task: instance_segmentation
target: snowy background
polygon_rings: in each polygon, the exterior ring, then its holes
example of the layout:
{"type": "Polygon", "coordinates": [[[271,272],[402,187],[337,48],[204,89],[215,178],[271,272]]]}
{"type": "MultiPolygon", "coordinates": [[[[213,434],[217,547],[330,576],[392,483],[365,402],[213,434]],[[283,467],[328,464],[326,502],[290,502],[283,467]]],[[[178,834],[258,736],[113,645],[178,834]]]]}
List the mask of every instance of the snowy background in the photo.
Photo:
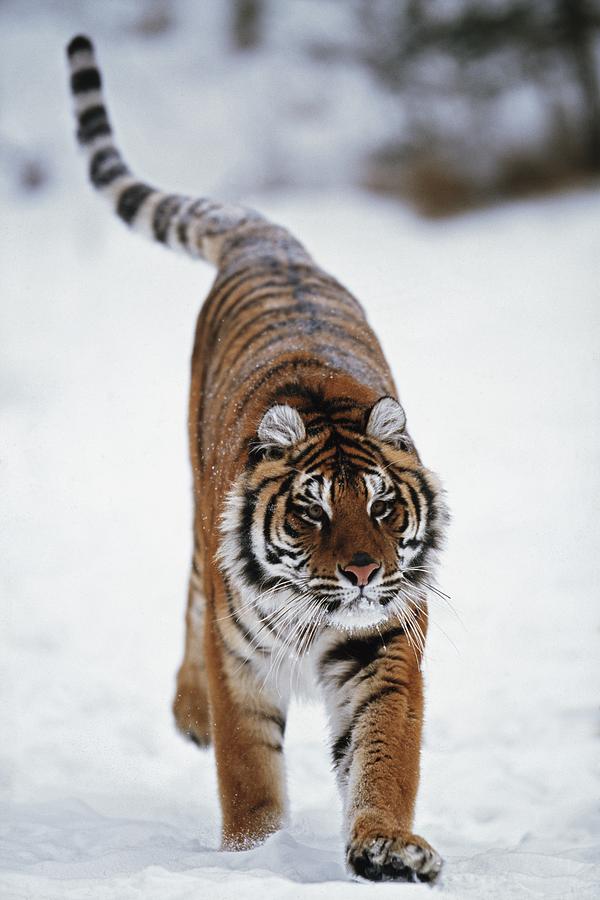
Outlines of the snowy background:
{"type": "Polygon", "coordinates": [[[118,138],[136,170],[164,187],[217,194],[254,205],[298,234],[317,259],[360,298],[391,362],[423,461],[443,476],[454,517],[440,583],[451,594],[458,618],[441,604],[433,607],[427,661],[427,722],[416,827],[447,859],[439,895],[449,898],[591,898],[600,895],[598,586],[600,259],[598,248],[599,194],[591,189],[509,204],[441,221],[425,221],[407,208],[349,187],[366,143],[376,138],[389,102],[357,69],[340,67],[331,79],[283,52],[292,14],[271,54],[249,58],[228,56],[219,3],[203,3],[203,29],[177,28],[158,38],[143,39],[129,28],[144,4],[5,3],[0,4],[0,123],[3,143],[19,150],[2,158],[0,487],[2,502],[0,591],[0,895],[4,900],[106,898],[337,898],[430,896],[426,886],[348,883],[343,867],[339,804],[329,763],[324,716],[318,707],[294,706],[286,739],[291,805],[290,825],[259,849],[237,854],[218,852],[219,820],[213,759],[176,735],[169,710],[181,649],[192,514],[185,428],[189,358],[197,310],[212,281],[212,271],[131,237],[91,193],[72,136],[63,53],[65,40],[81,29],[96,37],[118,138]],[[22,150],[43,162],[47,176],[36,191],[18,184],[22,150]],[[303,102],[310,82],[332,101],[314,112],[303,102]],[[289,110],[291,83],[297,84],[297,105],[289,110]]]}

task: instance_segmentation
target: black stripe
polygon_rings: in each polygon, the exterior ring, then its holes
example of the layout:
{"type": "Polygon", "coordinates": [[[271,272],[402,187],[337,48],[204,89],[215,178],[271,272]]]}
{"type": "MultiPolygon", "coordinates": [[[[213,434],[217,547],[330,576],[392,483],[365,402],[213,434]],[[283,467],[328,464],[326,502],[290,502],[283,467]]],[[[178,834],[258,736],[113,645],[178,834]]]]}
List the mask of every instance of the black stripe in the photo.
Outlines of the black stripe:
{"type": "MultiPolygon", "coordinates": [[[[421,499],[416,489],[408,481],[403,479],[400,488],[400,492],[402,486],[405,487],[408,492],[412,504],[416,530],[419,528],[423,513],[421,499]]],[[[409,523],[409,511],[407,507],[407,527],[409,523]]]]}
{"type": "Polygon", "coordinates": [[[202,218],[218,206],[206,198],[200,198],[195,200],[178,223],[177,232],[178,240],[185,245],[188,243],[188,229],[193,219],[197,217],[202,218]]]}
{"type": "Polygon", "coordinates": [[[220,275],[214,286],[212,301],[213,305],[210,311],[211,316],[215,316],[219,312],[222,305],[227,302],[232,293],[245,281],[253,276],[245,269],[241,271],[237,270],[220,280],[220,275]]]}
{"type": "Polygon", "coordinates": [[[311,474],[316,471],[319,471],[321,467],[331,459],[337,456],[337,464],[342,467],[347,475],[349,469],[360,470],[361,473],[366,471],[366,467],[372,462],[365,457],[360,458],[355,454],[352,455],[343,453],[343,448],[339,447],[326,458],[321,458],[309,467],[305,467],[306,474],[311,474]]]}
{"type": "Polygon", "coordinates": [[[85,144],[90,142],[98,136],[107,135],[111,135],[111,129],[109,123],[106,108],[101,104],[90,107],[79,115],[79,127],[77,133],[77,137],[80,143],[85,144]]]}
{"type": "MultiPolygon", "coordinates": [[[[215,285],[211,294],[210,301],[211,305],[206,312],[212,339],[214,340],[215,335],[227,313],[223,308],[234,294],[247,282],[252,282],[245,295],[242,292],[242,298],[250,296],[257,290],[261,290],[285,286],[285,281],[280,283],[271,281],[265,282],[263,278],[244,268],[242,271],[236,270],[215,285]]],[[[239,297],[234,302],[234,306],[239,301],[239,297]]]]}
{"type": "Polygon", "coordinates": [[[237,358],[245,358],[247,352],[252,345],[266,334],[274,332],[266,341],[252,351],[253,359],[271,350],[274,345],[286,341],[296,342],[297,334],[323,336],[330,335],[334,337],[339,352],[356,359],[358,349],[371,352],[373,348],[360,337],[348,333],[336,324],[323,319],[319,321],[305,316],[301,313],[298,317],[289,314],[285,320],[285,325],[290,325],[283,334],[278,332],[282,327],[282,322],[275,322],[258,330],[247,339],[236,351],[237,358]],[[354,350],[343,349],[339,344],[344,341],[354,346],[354,350]]]}
{"type": "Polygon", "coordinates": [[[383,641],[380,635],[376,634],[363,638],[351,638],[331,648],[322,658],[319,665],[320,670],[323,671],[332,664],[339,662],[352,661],[360,668],[366,667],[379,657],[384,647],[383,641]]]}
{"type": "Polygon", "coordinates": [[[289,489],[294,478],[293,473],[286,477],[284,481],[277,490],[271,497],[266,506],[263,523],[263,537],[267,553],[267,561],[272,564],[276,564],[280,562],[281,552],[277,552],[273,549],[274,543],[270,533],[272,520],[276,509],[277,503],[281,498],[289,489]]]}
{"type": "Polygon", "coordinates": [[[359,723],[362,716],[367,709],[384,697],[393,693],[400,694],[398,686],[387,685],[379,688],[367,697],[354,711],[351,722],[346,730],[335,742],[332,747],[332,754],[333,762],[336,768],[350,749],[355,728],[359,723]]]}
{"type": "Polygon", "coordinates": [[[324,464],[338,455],[338,448],[335,440],[328,440],[322,448],[305,461],[303,468],[304,472],[308,474],[319,471],[324,464]]]}
{"type": "Polygon", "coordinates": [[[264,574],[259,563],[254,554],[251,539],[251,532],[254,514],[258,495],[258,490],[245,498],[238,534],[240,547],[240,559],[244,568],[244,573],[251,584],[258,585],[263,581],[264,574]]]}
{"type": "Polygon", "coordinates": [[[128,174],[128,170],[119,153],[114,147],[108,147],[97,151],[93,156],[90,162],[89,171],[89,177],[95,187],[102,187],[111,183],[116,178],[128,174]]]}
{"type": "Polygon", "coordinates": [[[185,199],[178,195],[168,195],[158,203],[154,211],[152,225],[154,236],[156,240],[162,243],[166,242],[168,231],[171,224],[174,218],[179,211],[185,199]]]}
{"type": "MultiPolygon", "coordinates": [[[[340,431],[339,440],[340,444],[350,448],[354,451],[364,455],[368,459],[371,448],[366,446],[366,442],[363,436],[352,430],[350,437],[346,432],[347,430],[338,425],[339,431],[340,431]]],[[[369,461],[369,465],[378,464],[378,460],[371,458],[369,461]]]]}
{"type": "Polygon", "coordinates": [[[400,543],[403,548],[407,547],[412,548],[418,547],[422,542],[417,539],[400,539],[400,543]]]}
{"type": "MultiPolygon", "coordinates": [[[[283,524],[283,529],[285,534],[289,537],[296,540],[299,536],[299,532],[290,525],[286,518],[283,524]]],[[[286,515],[290,513],[291,509],[291,500],[289,497],[286,506],[286,515]]]]}
{"type": "Polygon", "coordinates": [[[293,463],[296,467],[303,460],[303,469],[308,472],[312,469],[320,467],[323,463],[323,454],[333,449],[340,453],[344,452],[344,446],[351,448],[352,453],[345,452],[352,460],[361,462],[361,469],[369,468],[373,466],[373,460],[368,457],[361,442],[349,438],[345,435],[338,435],[333,429],[326,441],[320,446],[312,445],[314,451],[309,456],[307,453],[309,448],[306,448],[294,458],[293,463]]]}
{"type": "MultiPolygon", "coordinates": [[[[318,441],[310,444],[301,451],[293,458],[292,463],[294,466],[298,466],[308,455],[312,455],[317,447],[315,459],[326,447],[318,447],[318,441]]],[[[278,397],[278,399],[285,399],[282,397],[278,397]]]]}
{"type": "Polygon", "coordinates": [[[101,170],[107,162],[114,162],[122,160],[117,149],[113,147],[106,147],[95,152],[90,161],[89,174],[93,182],[99,175],[101,170]]]}
{"type": "MultiPolygon", "coordinates": [[[[393,754],[389,752],[389,746],[390,742],[389,739],[370,737],[367,744],[364,749],[365,753],[371,754],[374,752],[381,754],[383,748],[388,751],[380,758],[386,758],[391,759],[393,754]]],[[[409,717],[409,713],[407,711],[407,718],[409,717]]]]}
{"type": "MultiPolygon", "coordinates": [[[[221,340],[220,332],[227,329],[226,320],[229,313],[224,313],[218,320],[213,316],[210,327],[210,339],[213,344],[217,343],[219,354],[215,359],[216,364],[212,371],[212,379],[220,386],[219,381],[221,377],[223,366],[228,365],[227,356],[237,338],[242,337],[247,333],[245,325],[238,330],[235,338],[230,337],[229,332],[225,336],[225,340],[221,340]]],[[[263,292],[248,301],[244,301],[243,306],[255,305],[267,300],[277,300],[280,295],[263,292]]],[[[235,362],[243,362],[246,343],[242,347],[235,350],[235,362]]],[[[283,314],[289,313],[291,306],[280,306],[277,311],[283,314]]],[[[251,340],[261,337],[265,329],[258,331],[251,340]]],[[[262,290],[262,286],[258,286],[246,295],[254,294],[256,290],[262,290]]],[[[281,328],[284,320],[280,319],[276,324],[281,328]]],[[[231,371],[232,366],[230,362],[228,371],[231,371]]],[[[218,386],[214,392],[218,392],[218,386]]]]}
{"type": "Polygon", "coordinates": [[[277,742],[277,744],[266,741],[257,741],[257,746],[262,746],[266,748],[275,752],[281,753],[283,750],[282,744],[277,742]]]}
{"type": "Polygon", "coordinates": [[[319,668],[322,672],[329,666],[337,662],[353,662],[354,674],[375,661],[385,651],[387,642],[397,637],[406,634],[401,626],[397,626],[384,633],[371,635],[363,638],[351,638],[336,645],[324,654],[319,664],[319,668]]]}
{"type": "Polygon", "coordinates": [[[433,493],[422,473],[415,469],[405,466],[399,466],[391,465],[387,467],[397,478],[397,480],[412,487],[409,482],[403,479],[402,475],[406,474],[412,476],[417,481],[419,490],[421,491],[425,498],[427,505],[430,510],[435,506],[435,498],[433,493]]]}
{"type": "MultiPolygon", "coordinates": [[[[355,326],[358,324],[356,319],[348,314],[324,303],[306,302],[299,301],[290,290],[290,285],[286,282],[274,285],[280,289],[278,293],[263,299],[277,299],[280,295],[283,306],[272,308],[262,311],[244,322],[234,334],[236,338],[242,330],[243,331],[251,327],[255,322],[263,317],[282,311],[293,312],[297,315],[304,316],[306,320],[320,324],[328,317],[343,323],[348,323],[355,326]]],[[[257,304],[261,297],[252,298],[249,292],[241,302],[232,305],[224,314],[220,320],[221,324],[231,319],[234,321],[241,314],[257,304]]],[[[268,283],[262,286],[272,285],[272,281],[268,283]]],[[[233,335],[230,342],[234,340],[233,335]]]]}
{"type": "Polygon", "coordinates": [[[130,174],[129,170],[125,164],[121,162],[116,164],[104,172],[96,179],[92,180],[95,187],[99,188],[107,186],[120,177],[130,174]]]}
{"type": "Polygon", "coordinates": [[[255,485],[251,487],[251,491],[255,498],[258,497],[259,493],[268,485],[280,481],[282,475],[279,474],[275,475],[271,475],[264,477],[255,485]]]}
{"type": "Polygon", "coordinates": [[[91,41],[86,36],[80,35],[76,35],[69,43],[67,47],[67,53],[69,57],[74,55],[80,51],[86,51],[93,52],[93,46],[91,41]]]}
{"type": "Polygon", "coordinates": [[[381,674],[380,676],[383,683],[388,686],[395,689],[404,690],[408,687],[408,682],[404,679],[396,678],[391,675],[385,674],[381,674]]]}
{"type": "Polygon", "coordinates": [[[334,766],[337,767],[349,749],[353,728],[352,724],[335,742],[332,747],[332,757],[334,766]]]}
{"type": "Polygon", "coordinates": [[[373,677],[375,670],[367,667],[365,672],[365,666],[360,659],[354,659],[350,665],[345,666],[335,679],[336,684],[338,688],[342,688],[346,683],[362,673],[364,673],[360,680],[361,681],[369,677],[373,677]]]}
{"type": "Polygon", "coordinates": [[[277,726],[282,736],[284,735],[286,726],[286,720],[284,716],[277,713],[269,713],[258,710],[253,714],[258,718],[262,720],[271,722],[277,726]]]}
{"type": "Polygon", "coordinates": [[[296,563],[300,560],[302,560],[307,556],[302,549],[294,549],[283,542],[273,539],[272,544],[280,550],[282,554],[288,556],[296,563]]]}
{"type": "Polygon", "coordinates": [[[329,414],[323,412],[311,411],[303,411],[307,430],[314,430],[314,433],[318,433],[324,427],[340,427],[353,428],[358,435],[360,433],[358,426],[354,419],[342,418],[343,417],[333,419],[329,414]]]}
{"type": "MultiPolygon", "coordinates": [[[[259,321],[271,317],[276,317],[277,319],[286,318],[295,308],[293,301],[286,295],[281,295],[282,304],[262,311],[251,318],[245,321],[239,326],[227,332],[225,340],[219,342],[219,350],[223,356],[235,342],[240,337],[247,333],[249,329],[259,321]]],[[[279,294],[267,294],[253,298],[248,306],[264,300],[278,299],[279,294]]],[[[223,323],[229,314],[227,314],[219,320],[219,328],[222,328],[223,323]]],[[[239,307],[236,304],[231,312],[238,312],[239,307]]],[[[246,303],[240,305],[244,307],[246,303]]]]}
{"type": "Polygon", "coordinates": [[[83,93],[94,90],[99,90],[101,87],[101,79],[99,71],[96,67],[85,68],[72,74],[71,79],[71,89],[74,94],[83,93]]]}
{"type": "Polygon", "coordinates": [[[368,696],[355,710],[353,714],[353,727],[357,725],[365,711],[374,704],[384,697],[391,694],[401,695],[400,686],[388,684],[378,689],[368,696]]]}
{"type": "Polygon", "coordinates": [[[272,367],[255,382],[250,384],[249,388],[238,407],[238,412],[241,416],[245,408],[257,391],[270,380],[278,375],[287,369],[291,372],[301,367],[308,368],[319,368],[324,369],[325,365],[322,359],[311,357],[296,357],[286,360],[272,367]]]}
{"type": "Polygon", "coordinates": [[[132,185],[123,191],[119,198],[116,211],[118,216],[126,223],[130,224],[144,202],[156,190],[140,182],[132,185]]]}
{"type": "Polygon", "coordinates": [[[229,619],[235,626],[240,634],[244,639],[255,651],[264,655],[268,654],[269,650],[261,644],[256,644],[256,636],[240,619],[235,608],[233,595],[229,587],[228,582],[224,582],[224,587],[227,605],[229,613],[229,619]]]}
{"type": "Polygon", "coordinates": [[[248,666],[252,669],[251,659],[242,655],[229,644],[226,636],[219,629],[219,635],[221,640],[221,644],[226,652],[241,665],[248,666]]]}
{"type": "MultiPolygon", "coordinates": [[[[293,302],[285,282],[280,283],[262,280],[257,282],[226,308],[221,304],[211,312],[212,319],[211,326],[213,336],[218,329],[228,328],[230,318],[234,321],[238,315],[261,303],[266,300],[280,300],[282,305],[276,308],[284,309],[283,303],[288,304],[287,308],[293,308],[293,302]]],[[[245,323],[243,323],[242,334],[245,329],[245,323]]]]}

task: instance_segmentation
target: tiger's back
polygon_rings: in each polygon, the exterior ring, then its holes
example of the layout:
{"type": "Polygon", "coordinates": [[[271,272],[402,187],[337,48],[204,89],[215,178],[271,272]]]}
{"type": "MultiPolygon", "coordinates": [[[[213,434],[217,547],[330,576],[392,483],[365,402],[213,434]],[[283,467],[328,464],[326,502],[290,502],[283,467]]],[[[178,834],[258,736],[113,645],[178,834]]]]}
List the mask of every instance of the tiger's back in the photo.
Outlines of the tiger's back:
{"type": "Polygon", "coordinates": [[[358,302],[334,279],[320,269],[295,237],[251,210],[160,192],[133,176],[114,144],[91,42],[79,36],[68,46],[79,139],[88,156],[91,181],[130,227],[168,246],[215,263],[219,272],[199,316],[193,353],[189,416],[189,440],[194,482],[194,548],[186,621],[186,645],[173,708],[179,728],[199,744],[214,741],[223,816],[223,843],[229,849],[250,846],[280,827],[286,807],[282,754],[286,714],[295,673],[310,668],[329,712],[333,759],[345,809],[346,861],[351,872],[372,879],[434,880],[441,867],[440,857],[411,829],[418,778],[423,704],[420,668],[427,626],[426,590],[434,587],[434,568],[447,516],[437,478],[423,466],[410,437],[387,362],[358,302]]]}
{"type": "Polygon", "coordinates": [[[314,427],[319,411],[306,408],[308,395],[321,396],[333,407],[347,405],[348,398],[360,405],[363,415],[381,396],[395,394],[392,377],[377,340],[358,302],[335,280],[317,267],[299,244],[281,246],[279,234],[264,248],[262,232],[276,230],[267,225],[244,238],[242,258],[234,257],[219,274],[203,306],[198,323],[192,361],[192,387],[190,409],[190,448],[197,463],[200,491],[210,490],[216,479],[217,493],[210,514],[219,514],[223,483],[230,484],[244,467],[264,411],[276,402],[293,402],[314,418],[307,423],[314,427]]]}

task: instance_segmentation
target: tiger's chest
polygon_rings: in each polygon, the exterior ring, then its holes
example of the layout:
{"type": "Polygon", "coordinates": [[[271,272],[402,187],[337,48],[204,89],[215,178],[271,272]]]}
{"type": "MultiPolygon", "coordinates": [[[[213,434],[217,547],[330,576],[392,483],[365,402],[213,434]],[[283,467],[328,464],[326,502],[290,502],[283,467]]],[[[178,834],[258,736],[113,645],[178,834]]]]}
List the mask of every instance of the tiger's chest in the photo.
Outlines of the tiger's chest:
{"type": "Polygon", "coordinates": [[[286,602],[276,612],[263,610],[253,597],[240,597],[227,617],[222,620],[227,642],[234,651],[247,662],[265,690],[272,691],[279,697],[286,700],[293,695],[308,700],[318,699],[320,695],[319,673],[321,660],[336,638],[335,632],[330,628],[302,621],[301,617],[295,615],[288,598],[286,615],[286,602]]]}

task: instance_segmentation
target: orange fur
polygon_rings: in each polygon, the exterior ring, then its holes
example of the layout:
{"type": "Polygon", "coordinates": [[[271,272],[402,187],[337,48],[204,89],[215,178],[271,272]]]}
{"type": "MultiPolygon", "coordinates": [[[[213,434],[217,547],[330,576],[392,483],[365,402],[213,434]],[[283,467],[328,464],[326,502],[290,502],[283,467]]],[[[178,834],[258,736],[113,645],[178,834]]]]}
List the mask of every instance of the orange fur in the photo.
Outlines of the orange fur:
{"type": "Polygon", "coordinates": [[[163,193],[134,178],[113,141],[91,41],[78,36],[68,49],[80,144],[88,155],[91,181],[128,225],[171,247],[216,263],[217,277],[199,315],[193,352],[189,414],[189,443],[194,483],[194,548],[186,620],[186,641],[173,707],[178,728],[202,746],[214,742],[223,820],[223,847],[231,849],[249,847],[282,826],[286,807],[282,750],[287,704],[295,676],[319,688],[330,716],[333,760],[344,804],[349,871],[370,879],[434,880],[442,862],[426,841],[412,833],[423,716],[421,665],[427,622],[426,592],[445,525],[445,509],[436,477],[423,467],[410,436],[388,364],[357,300],[321,268],[288,232],[246,209],[163,193]]]}

